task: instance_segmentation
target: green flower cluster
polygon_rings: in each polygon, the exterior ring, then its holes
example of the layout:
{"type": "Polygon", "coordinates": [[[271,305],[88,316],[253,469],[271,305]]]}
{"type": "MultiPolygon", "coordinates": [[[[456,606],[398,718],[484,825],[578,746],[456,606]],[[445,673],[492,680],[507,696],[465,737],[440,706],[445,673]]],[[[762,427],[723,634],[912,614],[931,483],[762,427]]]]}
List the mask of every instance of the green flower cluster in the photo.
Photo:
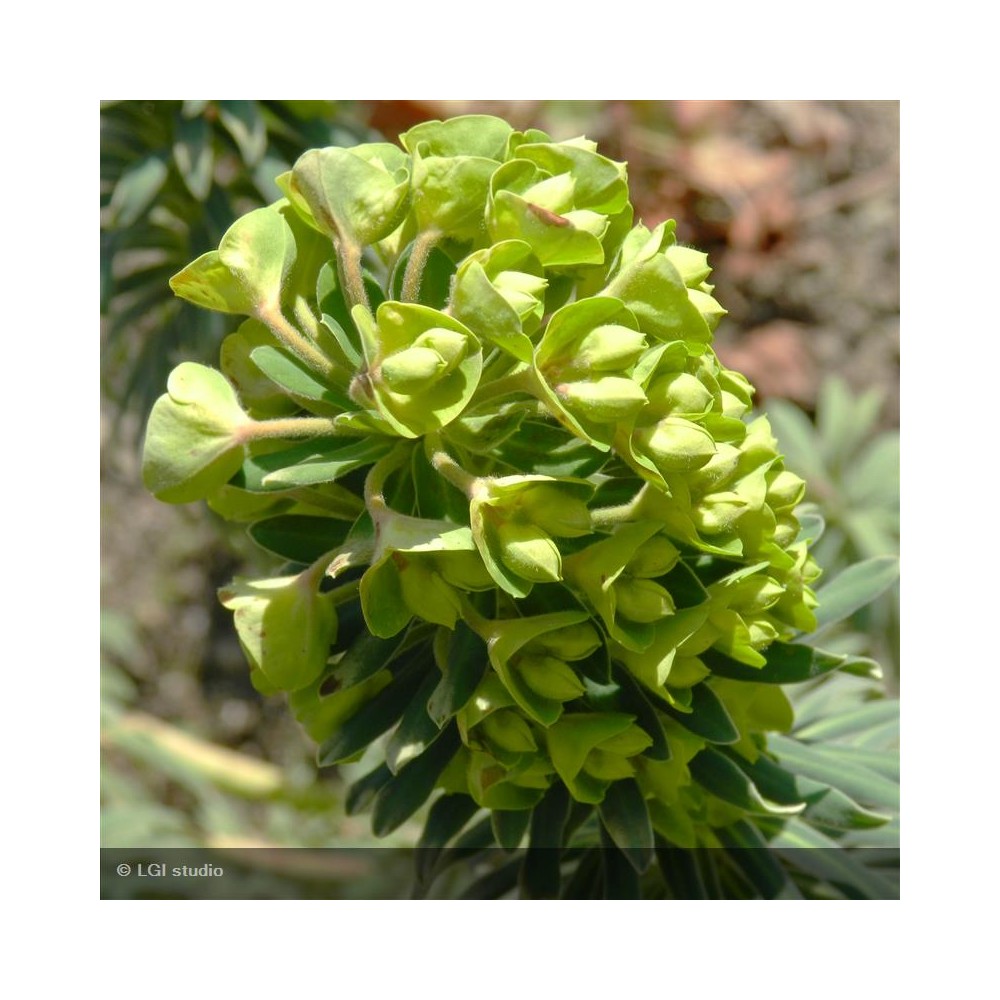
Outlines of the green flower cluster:
{"type": "Polygon", "coordinates": [[[748,420],[753,390],[744,377],[722,367],[710,344],[723,310],[713,297],[705,255],[676,243],[673,224],[634,226],[625,170],[583,139],[560,142],[486,116],[420,124],[393,144],[310,150],[278,182],[287,198],[238,219],[220,243],[172,279],[174,292],[193,303],[245,318],[221,348],[221,373],[189,362],[177,368],[150,418],[143,462],[147,487],[169,503],[204,498],[222,516],[247,523],[253,539],[288,561],[275,580],[238,581],[223,593],[260,691],[285,693],[325,764],[354,760],[383,736],[384,760],[351,790],[350,809],[373,807],[376,833],[389,832],[434,796],[428,830],[456,829],[479,809],[490,810],[496,841],[516,845],[542,813],[565,835],[596,809],[602,830],[624,850],[661,840],[681,847],[718,843],[718,831],[749,817],[780,816],[806,807],[767,795],[767,733],[788,730],[793,715],[780,683],[819,675],[842,661],[790,640],[815,628],[813,582],[818,572],[794,514],[805,484],[785,467],[765,417],[748,420]]]}

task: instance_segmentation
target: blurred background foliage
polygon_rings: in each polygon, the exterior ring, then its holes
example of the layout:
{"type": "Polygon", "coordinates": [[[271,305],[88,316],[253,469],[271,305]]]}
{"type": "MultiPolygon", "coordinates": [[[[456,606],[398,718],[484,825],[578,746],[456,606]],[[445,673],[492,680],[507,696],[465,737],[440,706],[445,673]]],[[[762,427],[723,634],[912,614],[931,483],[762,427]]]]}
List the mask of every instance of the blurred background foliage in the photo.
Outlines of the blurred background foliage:
{"type": "MultiPolygon", "coordinates": [[[[215,590],[238,573],[264,569],[271,558],[201,505],[168,508],[141,489],[138,458],[143,422],[171,367],[182,360],[214,361],[222,338],[236,323],[174,299],[167,278],[219,241],[234,218],[280,196],[272,180],[306,148],[396,137],[419,121],[472,112],[497,113],[517,127],[539,126],[560,139],[585,133],[613,158],[627,160],[636,213],[648,226],[675,217],[680,239],[710,253],[719,299],[729,311],[715,342],[724,363],[749,375],[792,469],[806,477],[808,509],[827,523],[816,556],[829,576],[862,558],[899,554],[898,106],[896,102],[661,101],[557,102],[114,101],[101,105],[102,490],[102,835],[103,846],[314,846],[371,844],[367,817],[344,817],[343,779],[367,770],[365,760],[343,773],[315,768],[313,751],[280,700],[263,700],[251,687],[228,613],[218,605],[215,590]]],[[[824,647],[870,655],[885,665],[885,691],[898,693],[899,586],[824,637],[824,647]]],[[[855,708],[871,694],[847,677],[794,692],[807,724],[817,711],[855,708]]],[[[381,876],[372,868],[326,875],[346,893],[365,894],[381,876]]],[[[394,835],[391,843],[413,843],[420,818],[394,835]]]]}

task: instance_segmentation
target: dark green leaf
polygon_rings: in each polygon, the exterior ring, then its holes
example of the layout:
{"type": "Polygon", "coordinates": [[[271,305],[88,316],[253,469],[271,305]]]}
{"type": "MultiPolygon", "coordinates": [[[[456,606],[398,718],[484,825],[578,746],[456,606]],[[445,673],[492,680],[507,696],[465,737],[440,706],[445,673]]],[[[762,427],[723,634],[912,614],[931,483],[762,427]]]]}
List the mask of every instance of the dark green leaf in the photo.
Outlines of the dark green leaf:
{"type": "Polygon", "coordinates": [[[724,754],[707,746],[690,761],[689,768],[692,775],[699,784],[721,799],[755,814],[792,814],[801,811],[801,806],[785,806],[765,800],[747,774],[724,754]]]}
{"type": "Polygon", "coordinates": [[[378,694],[342,725],[334,735],[322,743],[319,749],[318,760],[320,766],[328,766],[348,759],[366,748],[371,742],[384,733],[398,721],[419,687],[431,665],[429,653],[425,648],[419,647],[398,663],[396,675],[391,684],[378,694]]]}
{"type": "Polygon", "coordinates": [[[262,548],[295,562],[308,564],[341,544],[346,536],[351,523],[333,518],[293,515],[280,515],[255,522],[247,529],[251,537],[262,548]]]}
{"type": "Polygon", "coordinates": [[[450,639],[447,662],[442,676],[427,705],[427,713],[441,727],[469,701],[489,667],[485,642],[463,622],[459,621],[450,639]]]}
{"type": "MultiPolygon", "coordinates": [[[[496,841],[505,850],[512,851],[518,848],[528,829],[532,814],[531,810],[493,810],[491,814],[491,820],[496,841]]],[[[520,867],[520,858],[516,864],[520,867]]]]}
{"type": "Polygon", "coordinates": [[[336,480],[354,470],[371,464],[388,452],[393,444],[390,439],[375,436],[361,440],[318,438],[280,451],[247,457],[234,484],[248,490],[258,492],[287,489],[291,487],[313,485],[336,480]]]}
{"type": "Polygon", "coordinates": [[[801,894],[760,833],[751,823],[742,820],[729,827],[718,830],[719,839],[729,848],[728,853],[733,862],[764,899],[801,898],[801,894]]]}
{"type": "Polygon", "coordinates": [[[521,878],[522,893],[527,899],[558,898],[561,883],[560,864],[563,847],[563,835],[570,808],[570,799],[566,787],[559,781],[549,788],[541,802],[533,810],[530,823],[529,846],[522,865],[521,878]]]}
{"type": "Polygon", "coordinates": [[[375,800],[372,817],[372,827],[376,837],[382,837],[396,829],[419,809],[430,795],[439,777],[461,745],[456,724],[451,724],[427,750],[411,761],[380,791],[375,800]]]}
{"type": "Polygon", "coordinates": [[[168,167],[161,155],[151,154],[133,165],[123,174],[116,185],[110,201],[110,223],[113,227],[126,228],[133,225],[147,210],[156,198],[168,175],[168,167]]]}
{"type": "Polygon", "coordinates": [[[501,867],[488,872],[475,881],[462,892],[459,899],[500,899],[516,887],[521,863],[520,858],[514,858],[501,867]]]}
{"type": "Polygon", "coordinates": [[[715,649],[706,650],[699,656],[717,676],[738,680],[762,683],[781,684],[796,683],[814,679],[838,669],[847,670],[854,665],[862,668],[868,674],[875,663],[867,658],[833,654],[804,645],[774,642],[763,652],[766,662],[764,666],[759,668],[749,667],[734,660],[715,649]]]}
{"type": "Polygon", "coordinates": [[[440,734],[441,730],[427,713],[427,702],[437,683],[437,676],[430,672],[411,702],[407,707],[385,750],[386,762],[395,775],[412,759],[421,755],[440,734]]]}
{"type": "Polygon", "coordinates": [[[728,744],[737,742],[740,738],[739,732],[718,696],[704,683],[699,683],[691,689],[691,711],[687,714],[665,704],[663,710],[688,730],[716,744],[728,744]]]}
{"type": "Polygon", "coordinates": [[[612,783],[598,809],[603,826],[636,871],[640,873],[645,871],[653,861],[653,830],[643,795],[635,779],[624,779],[612,783]]]}
{"type": "Polygon", "coordinates": [[[211,187],[214,158],[211,142],[211,128],[203,117],[193,117],[180,120],[176,130],[173,150],[174,160],[181,175],[192,196],[199,201],[205,200],[211,187]]]}
{"type": "Polygon", "coordinates": [[[405,636],[405,632],[388,639],[380,638],[364,630],[346,652],[334,669],[334,674],[344,688],[351,687],[367,679],[388,665],[401,647],[405,636]]]}
{"type": "Polygon", "coordinates": [[[612,666],[612,675],[615,682],[619,687],[618,708],[635,716],[637,724],[649,735],[653,742],[642,755],[651,759],[666,761],[672,757],[659,716],[639,685],[628,671],[615,662],[612,666]]]}
{"type": "Polygon", "coordinates": [[[612,837],[602,823],[601,830],[601,856],[603,865],[604,881],[603,899],[641,899],[641,890],[639,875],[630,859],[616,847],[612,837]]]}
{"type": "Polygon", "coordinates": [[[350,785],[347,792],[345,804],[345,811],[348,816],[353,816],[365,811],[371,804],[379,790],[392,778],[392,773],[384,762],[367,774],[350,785]]]}

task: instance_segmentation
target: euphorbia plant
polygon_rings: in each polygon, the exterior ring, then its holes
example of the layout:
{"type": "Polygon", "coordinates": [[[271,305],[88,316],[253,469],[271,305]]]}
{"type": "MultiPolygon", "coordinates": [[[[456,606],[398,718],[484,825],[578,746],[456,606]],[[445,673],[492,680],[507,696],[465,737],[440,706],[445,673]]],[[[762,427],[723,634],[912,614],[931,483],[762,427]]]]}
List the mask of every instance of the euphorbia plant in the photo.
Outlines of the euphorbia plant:
{"type": "Polygon", "coordinates": [[[557,143],[540,131],[518,132],[497,118],[472,116],[418,125],[400,141],[308,151],[277,181],[286,198],[238,219],[219,244],[171,279],[175,293],[201,306],[247,317],[221,348],[221,373],[189,362],[177,368],[149,420],[144,461],[145,484],[166,502],[204,499],[225,518],[247,522],[253,539],[288,562],[272,580],[238,580],[223,592],[258,691],[282,693],[318,748],[321,766],[356,760],[375,742],[382,758],[348,793],[350,810],[372,809],[375,834],[387,834],[429,803],[420,856],[423,882],[461,854],[439,848],[497,845],[510,853],[486,867],[490,891],[532,895],[682,893],[685,864],[758,894],[842,891],[881,894],[855,862],[820,872],[761,849],[802,840],[834,847],[844,832],[882,824],[877,794],[848,796],[808,754],[785,767],[772,742],[793,727],[793,708],[782,687],[839,669],[871,673],[873,663],[819,651],[800,638],[818,627],[809,534],[794,516],[805,484],[785,466],[765,416],[750,417],[753,388],[714,354],[711,335],[721,316],[704,253],[677,244],[672,221],[650,229],[634,222],[624,168],[583,138],[557,143]]]}

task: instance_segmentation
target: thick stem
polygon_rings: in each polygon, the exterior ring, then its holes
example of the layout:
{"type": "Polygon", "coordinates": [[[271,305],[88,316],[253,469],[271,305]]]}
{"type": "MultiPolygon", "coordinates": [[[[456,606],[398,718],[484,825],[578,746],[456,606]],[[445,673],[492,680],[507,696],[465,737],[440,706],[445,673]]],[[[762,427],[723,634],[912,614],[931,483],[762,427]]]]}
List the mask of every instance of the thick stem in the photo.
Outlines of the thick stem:
{"type": "Polygon", "coordinates": [[[242,442],[265,439],[280,438],[303,438],[349,434],[359,434],[355,429],[346,429],[335,422],[335,418],[317,417],[291,417],[260,421],[252,421],[243,426],[238,433],[242,442]]]}
{"type": "Polygon", "coordinates": [[[372,517],[377,521],[379,514],[387,509],[383,493],[385,483],[391,473],[406,461],[410,454],[410,447],[405,443],[401,442],[394,450],[376,462],[370,470],[365,480],[364,493],[365,504],[372,517]]]}
{"type": "Polygon", "coordinates": [[[424,271],[431,251],[441,237],[441,233],[435,229],[428,229],[420,234],[413,242],[409,258],[405,269],[401,293],[401,301],[409,303],[417,303],[424,271]]]}
{"type": "Polygon", "coordinates": [[[481,404],[501,396],[510,395],[517,393],[528,393],[533,394],[536,387],[535,373],[529,366],[523,365],[506,375],[489,383],[480,385],[470,402],[469,409],[477,407],[481,404]]]}
{"type": "Polygon", "coordinates": [[[425,441],[425,447],[428,459],[436,471],[465,494],[467,498],[473,499],[478,478],[465,470],[444,450],[439,435],[428,435],[425,441]]]}
{"type": "Polygon", "coordinates": [[[328,380],[335,381],[342,374],[339,368],[329,359],[310,341],[288,321],[276,306],[262,306],[257,313],[257,318],[266,325],[275,337],[307,365],[328,380]]]}
{"type": "Polygon", "coordinates": [[[648,487],[644,485],[630,502],[624,504],[594,509],[590,512],[592,524],[596,528],[611,527],[634,520],[648,487]]]}
{"type": "Polygon", "coordinates": [[[342,289],[345,295],[349,309],[354,306],[361,305],[370,311],[370,305],[364,283],[362,267],[362,247],[355,243],[340,239],[334,241],[342,289]]]}

